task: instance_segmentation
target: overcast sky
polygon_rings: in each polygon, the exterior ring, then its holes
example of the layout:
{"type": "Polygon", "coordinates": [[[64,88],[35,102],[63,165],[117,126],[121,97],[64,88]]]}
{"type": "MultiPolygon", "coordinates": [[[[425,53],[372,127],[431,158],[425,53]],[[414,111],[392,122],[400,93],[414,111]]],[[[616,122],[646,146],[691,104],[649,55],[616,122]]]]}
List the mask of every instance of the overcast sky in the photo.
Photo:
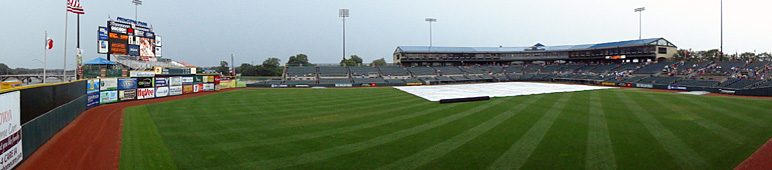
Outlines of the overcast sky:
{"type": "MultiPolygon", "coordinates": [[[[311,63],[338,63],[342,56],[342,22],[338,15],[338,8],[350,8],[350,16],[346,21],[346,56],[357,54],[367,63],[383,57],[390,63],[396,46],[429,46],[429,24],[423,20],[428,17],[438,18],[433,25],[434,46],[490,47],[497,46],[528,46],[538,43],[548,45],[572,45],[638,39],[638,15],[633,9],[646,6],[642,19],[643,38],[664,37],[680,48],[699,50],[720,48],[720,0],[551,0],[529,1],[499,0],[420,0],[327,0],[323,1],[289,0],[266,1],[260,0],[243,0],[205,1],[201,0],[171,1],[144,0],[138,8],[138,19],[153,25],[155,33],[163,37],[163,57],[200,66],[214,66],[224,59],[230,62],[230,54],[235,54],[237,65],[253,62],[257,64],[269,57],[277,57],[285,64],[289,56],[301,53],[308,54],[311,63]]],[[[55,41],[54,48],[48,51],[49,68],[63,68],[66,0],[0,0],[0,63],[5,63],[11,67],[42,67],[42,64],[32,59],[44,60],[44,30],[55,41]]],[[[728,53],[754,51],[761,52],[772,51],[772,23],[768,9],[772,2],[759,0],[729,0],[724,3],[724,51],[728,53]]],[[[106,55],[96,54],[97,27],[106,25],[108,17],[134,18],[134,6],[130,0],[80,0],[87,14],[81,16],[81,47],[85,50],[83,62],[106,55]]],[[[76,27],[76,14],[69,14],[67,46],[67,68],[72,69],[75,63],[76,27]]]]}

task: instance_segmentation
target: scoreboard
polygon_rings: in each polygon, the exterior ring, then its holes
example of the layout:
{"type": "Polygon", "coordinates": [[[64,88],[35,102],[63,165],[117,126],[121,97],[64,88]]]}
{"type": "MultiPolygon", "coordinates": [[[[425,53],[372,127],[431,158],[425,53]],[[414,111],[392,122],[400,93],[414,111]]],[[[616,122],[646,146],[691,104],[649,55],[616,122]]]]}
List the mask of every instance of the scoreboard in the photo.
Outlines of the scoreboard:
{"type": "Polygon", "coordinates": [[[105,54],[137,56],[145,58],[161,57],[160,52],[161,48],[160,37],[156,41],[156,34],[149,28],[147,23],[119,17],[116,21],[111,20],[107,22],[107,27],[99,27],[98,32],[98,53],[105,54]],[[157,50],[160,53],[156,53],[157,50]]]}

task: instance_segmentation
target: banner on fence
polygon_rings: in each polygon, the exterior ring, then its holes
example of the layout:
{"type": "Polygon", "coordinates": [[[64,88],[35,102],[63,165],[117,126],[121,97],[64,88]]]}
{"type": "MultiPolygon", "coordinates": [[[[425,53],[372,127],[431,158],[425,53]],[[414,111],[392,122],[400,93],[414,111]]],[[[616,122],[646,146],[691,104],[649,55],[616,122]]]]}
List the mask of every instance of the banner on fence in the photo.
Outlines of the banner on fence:
{"type": "Polygon", "coordinates": [[[137,87],[137,78],[118,78],[118,90],[131,89],[136,89],[137,87]]]}
{"type": "Polygon", "coordinates": [[[672,85],[669,85],[666,87],[670,90],[687,90],[687,87],[683,86],[672,85]]]}
{"type": "Polygon", "coordinates": [[[98,79],[89,79],[87,82],[87,93],[94,93],[99,91],[100,89],[100,85],[99,85],[100,80],[98,79]]]}
{"type": "Polygon", "coordinates": [[[196,84],[194,85],[193,86],[193,92],[195,93],[202,92],[203,90],[203,84],[196,84]]]}
{"type": "Polygon", "coordinates": [[[203,90],[206,91],[214,91],[215,89],[215,84],[213,83],[205,83],[207,84],[203,84],[203,90]]]}
{"type": "Polygon", "coordinates": [[[189,76],[184,76],[186,77],[181,77],[182,83],[182,85],[193,85],[194,79],[193,77],[189,76]]]}
{"type": "Polygon", "coordinates": [[[88,93],[87,96],[87,107],[89,108],[97,106],[100,104],[100,93],[98,92],[94,93],[88,93]]]}
{"type": "Polygon", "coordinates": [[[157,87],[155,91],[155,97],[164,97],[169,95],[169,87],[157,87]]]}
{"type": "Polygon", "coordinates": [[[153,77],[139,77],[141,78],[137,78],[137,88],[151,88],[155,86],[153,86],[154,80],[153,82],[153,77]]]}
{"type": "Polygon", "coordinates": [[[132,70],[131,72],[130,70],[130,77],[153,77],[155,76],[155,72],[153,71],[136,71],[132,70]]]}
{"type": "Polygon", "coordinates": [[[351,87],[354,85],[350,84],[335,84],[335,87],[351,87]]]}
{"type": "Polygon", "coordinates": [[[653,88],[653,84],[641,83],[636,83],[636,87],[641,88],[653,88]]]}
{"type": "Polygon", "coordinates": [[[616,83],[612,82],[602,82],[602,85],[607,86],[616,86],[616,83]]]}
{"type": "Polygon", "coordinates": [[[183,88],[183,94],[193,93],[193,86],[195,85],[184,85],[183,88]]]}
{"type": "Polygon", "coordinates": [[[288,85],[284,84],[271,84],[271,87],[274,88],[285,88],[289,87],[288,85]]]}
{"type": "Polygon", "coordinates": [[[178,76],[174,77],[170,77],[169,81],[170,86],[181,86],[182,84],[182,77],[178,76]]]}
{"type": "Polygon", "coordinates": [[[100,79],[100,84],[99,82],[100,87],[100,91],[106,91],[113,90],[117,90],[117,78],[104,78],[100,79]]]}
{"type": "Polygon", "coordinates": [[[101,91],[100,94],[100,104],[104,104],[117,102],[118,100],[118,92],[114,90],[110,91],[101,91]]]}
{"type": "Polygon", "coordinates": [[[155,87],[165,87],[169,86],[169,77],[157,77],[154,79],[154,83],[155,87]]]}
{"type": "Polygon", "coordinates": [[[21,134],[21,116],[20,109],[21,103],[20,96],[20,91],[8,92],[0,95],[0,129],[5,133],[0,133],[0,146],[2,146],[0,156],[2,165],[0,169],[5,170],[11,169],[22,161],[23,157],[22,153],[21,134]]]}
{"type": "Polygon", "coordinates": [[[183,86],[170,86],[169,89],[169,94],[170,96],[179,95],[183,94],[183,86]]]}
{"type": "Polygon", "coordinates": [[[136,97],[137,93],[136,89],[130,89],[126,90],[120,90],[118,91],[119,95],[119,101],[122,101],[135,100],[137,96],[136,97]]]}
{"type": "Polygon", "coordinates": [[[153,88],[141,88],[137,89],[137,99],[145,99],[154,98],[155,94],[155,89],[153,88]]]}

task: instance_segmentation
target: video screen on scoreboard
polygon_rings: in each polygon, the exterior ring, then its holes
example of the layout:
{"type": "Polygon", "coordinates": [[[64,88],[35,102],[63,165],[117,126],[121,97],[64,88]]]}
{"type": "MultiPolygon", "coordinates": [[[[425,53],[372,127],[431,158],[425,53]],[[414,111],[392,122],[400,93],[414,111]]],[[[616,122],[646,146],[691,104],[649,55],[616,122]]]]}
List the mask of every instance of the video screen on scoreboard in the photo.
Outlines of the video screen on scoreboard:
{"type": "Polygon", "coordinates": [[[139,43],[141,44],[139,45],[140,51],[140,56],[143,57],[154,57],[156,56],[154,52],[155,48],[154,43],[155,45],[155,41],[151,38],[149,38],[141,37],[139,43]]]}
{"type": "Polygon", "coordinates": [[[128,42],[129,36],[125,34],[121,34],[113,32],[109,33],[109,40],[108,38],[109,45],[109,50],[110,54],[121,55],[127,55],[128,51],[128,42]]]}

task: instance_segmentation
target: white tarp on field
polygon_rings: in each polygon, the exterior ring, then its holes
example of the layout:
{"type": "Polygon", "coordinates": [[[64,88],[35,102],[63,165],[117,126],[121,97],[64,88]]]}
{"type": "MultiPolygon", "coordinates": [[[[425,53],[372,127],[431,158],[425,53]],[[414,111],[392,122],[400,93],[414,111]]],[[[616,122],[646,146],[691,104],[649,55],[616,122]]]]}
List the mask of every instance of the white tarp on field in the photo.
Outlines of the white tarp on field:
{"type": "Polygon", "coordinates": [[[486,96],[495,97],[501,97],[525,95],[540,94],[548,93],[580,91],[615,88],[613,87],[592,86],[582,85],[560,84],[548,83],[515,82],[505,82],[501,83],[469,84],[447,85],[417,86],[403,86],[393,87],[398,89],[425,99],[432,101],[438,101],[442,99],[460,98],[486,96]]]}

